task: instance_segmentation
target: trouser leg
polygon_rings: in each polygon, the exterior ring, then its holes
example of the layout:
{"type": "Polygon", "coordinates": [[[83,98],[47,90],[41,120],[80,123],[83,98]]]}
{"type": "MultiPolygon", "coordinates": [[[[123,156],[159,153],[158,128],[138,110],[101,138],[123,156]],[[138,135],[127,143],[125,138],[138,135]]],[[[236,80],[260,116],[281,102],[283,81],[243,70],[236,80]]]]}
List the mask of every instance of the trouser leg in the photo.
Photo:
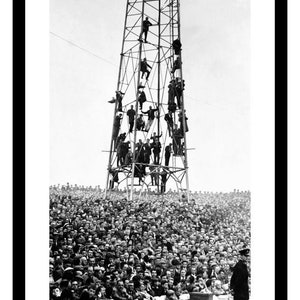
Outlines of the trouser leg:
{"type": "Polygon", "coordinates": [[[165,166],[168,166],[169,165],[169,161],[170,157],[168,156],[166,156],[165,159],[165,166]]]}
{"type": "Polygon", "coordinates": [[[110,180],[110,189],[113,189],[114,187],[114,181],[112,180],[110,180]]]}
{"type": "Polygon", "coordinates": [[[149,119],[145,128],[146,131],[150,131],[149,130],[152,124],[153,120],[149,119]]]}
{"type": "Polygon", "coordinates": [[[120,111],[121,113],[122,109],[122,101],[119,101],[118,104],[118,111],[120,111]]]}
{"type": "Polygon", "coordinates": [[[130,122],[130,127],[129,131],[132,132],[133,128],[134,122],[130,122]]]}

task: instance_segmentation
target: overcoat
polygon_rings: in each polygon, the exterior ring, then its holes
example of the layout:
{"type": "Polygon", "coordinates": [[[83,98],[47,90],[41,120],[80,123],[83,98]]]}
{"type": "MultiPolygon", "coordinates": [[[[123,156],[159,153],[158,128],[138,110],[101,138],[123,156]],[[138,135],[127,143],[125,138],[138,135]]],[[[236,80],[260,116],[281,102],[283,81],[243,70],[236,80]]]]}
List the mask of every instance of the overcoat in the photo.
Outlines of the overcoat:
{"type": "Polygon", "coordinates": [[[248,300],[249,298],[249,292],[248,279],[249,275],[247,267],[245,263],[241,260],[233,267],[233,272],[230,283],[230,286],[234,293],[234,300],[248,300]]]}

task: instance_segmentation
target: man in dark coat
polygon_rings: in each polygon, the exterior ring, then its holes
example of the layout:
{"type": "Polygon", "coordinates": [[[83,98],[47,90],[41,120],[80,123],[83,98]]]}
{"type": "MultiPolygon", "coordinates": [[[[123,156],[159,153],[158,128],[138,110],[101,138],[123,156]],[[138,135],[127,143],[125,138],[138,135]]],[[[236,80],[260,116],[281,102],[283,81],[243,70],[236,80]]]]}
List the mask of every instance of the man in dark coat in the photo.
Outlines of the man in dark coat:
{"type": "Polygon", "coordinates": [[[124,93],[123,93],[120,91],[116,91],[116,98],[118,107],[118,111],[121,112],[122,112],[122,101],[124,93]]]}
{"type": "Polygon", "coordinates": [[[118,166],[120,165],[122,165],[120,166],[125,165],[125,160],[126,156],[129,151],[129,146],[130,142],[129,141],[125,142],[122,141],[119,146],[117,151],[117,155],[118,159],[117,163],[119,163],[118,166]]]}
{"type": "Polygon", "coordinates": [[[145,122],[143,118],[143,116],[144,115],[140,114],[136,121],[136,128],[137,130],[141,130],[143,131],[145,126],[145,122]]]}
{"type": "Polygon", "coordinates": [[[174,124],[173,137],[173,147],[174,155],[182,155],[181,148],[181,139],[183,138],[181,130],[179,129],[177,124],[174,124]]]}
{"type": "Polygon", "coordinates": [[[147,43],[147,36],[149,29],[149,27],[153,25],[149,20],[149,19],[147,16],[146,18],[143,22],[142,31],[143,34],[144,32],[144,42],[147,43]]]}
{"type": "Polygon", "coordinates": [[[133,105],[131,105],[131,108],[127,111],[127,115],[129,120],[129,126],[130,124],[129,132],[132,133],[133,128],[134,124],[134,120],[136,112],[135,111],[133,108],[133,105]]]}
{"type": "Polygon", "coordinates": [[[140,110],[144,109],[143,108],[143,103],[147,101],[146,96],[144,91],[141,91],[139,92],[140,94],[138,98],[138,101],[140,105],[140,110]]]}
{"type": "Polygon", "coordinates": [[[169,135],[171,138],[173,134],[173,123],[174,125],[172,114],[170,111],[166,114],[165,115],[164,119],[167,123],[169,135]]]}
{"type": "Polygon", "coordinates": [[[163,170],[160,175],[161,175],[161,192],[162,194],[165,193],[166,189],[167,175],[168,175],[167,171],[163,169],[163,170]]]}
{"type": "Polygon", "coordinates": [[[180,53],[182,44],[181,43],[179,39],[178,38],[174,40],[172,44],[172,46],[175,52],[175,55],[179,55],[180,53]]]}
{"type": "Polygon", "coordinates": [[[184,124],[185,126],[185,132],[188,132],[189,130],[187,122],[188,118],[187,118],[184,110],[184,118],[182,112],[180,111],[178,115],[178,120],[180,124],[180,129],[183,135],[184,133],[184,124]],[[185,122],[185,124],[182,123],[185,122]]]}
{"type": "Polygon", "coordinates": [[[159,164],[160,156],[161,148],[161,144],[158,139],[158,137],[153,144],[152,142],[151,148],[152,146],[154,157],[154,164],[159,164]]]}
{"type": "Polygon", "coordinates": [[[173,80],[171,80],[168,86],[168,105],[170,105],[174,103],[175,95],[176,92],[175,87],[176,89],[175,81],[173,80]]]}
{"type": "Polygon", "coordinates": [[[179,78],[176,78],[175,89],[175,96],[177,100],[177,103],[178,109],[181,109],[181,98],[183,93],[184,87],[185,86],[184,79],[182,82],[177,79],[179,78]]]}
{"type": "Polygon", "coordinates": [[[149,164],[150,162],[151,152],[151,148],[150,139],[147,139],[145,144],[144,145],[144,162],[145,164],[149,164]]]}
{"type": "Polygon", "coordinates": [[[112,135],[114,143],[115,151],[117,148],[117,139],[119,132],[120,127],[121,125],[122,115],[120,112],[118,116],[117,114],[114,120],[113,129],[113,133],[112,135]]]}
{"type": "Polygon", "coordinates": [[[145,128],[145,131],[149,131],[150,128],[155,118],[155,112],[158,111],[158,108],[154,109],[152,109],[152,106],[149,106],[149,110],[145,112],[143,110],[142,112],[143,114],[147,114],[148,116],[148,121],[145,128]]]}
{"type": "Polygon", "coordinates": [[[249,292],[248,279],[249,275],[246,263],[247,259],[248,259],[250,250],[246,248],[239,251],[241,257],[240,259],[234,267],[233,272],[230,283],[230,287],[232,291],[234,296],[234,300],[248,300],[249,298],[249,292]]]}
{"type": "Polygon", "coordinates": [[[146,72],[147,76],[146,74],[146,80],[148,80],[150,73],[149,69],[148,71],[148,66],[151,70],[152,68],[147,62],[146,58],[144,58],[142,62],[141,60],[141,67],[140,65],[142,74],[141,78],[143,78],[143,77],[146,72]]]}
{"type": "Polygon", "coordinates": [[[165,147],[165,166],[169,166],[169,161],[171,153],[171,149],[172,145],[171,143],[165,147]]]}

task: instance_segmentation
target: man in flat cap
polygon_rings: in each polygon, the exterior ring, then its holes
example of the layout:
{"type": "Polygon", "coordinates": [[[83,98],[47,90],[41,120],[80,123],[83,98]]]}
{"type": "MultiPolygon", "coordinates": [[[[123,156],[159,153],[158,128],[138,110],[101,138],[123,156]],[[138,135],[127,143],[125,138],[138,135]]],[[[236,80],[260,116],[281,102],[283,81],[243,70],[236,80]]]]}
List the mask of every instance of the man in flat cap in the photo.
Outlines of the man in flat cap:
{"type": "Polygon", "coordinates": [[[246,262],[249,256],[250,249],[246,248],[244,248],[239,251],[240,255],[240,259],[234,267],[233,272],[230,283],[230,287],[232,291],[234,298],[234,300],[248,300],[249,298],[249,292],[248,279],[249,275],[247,267],[246,262]]]}

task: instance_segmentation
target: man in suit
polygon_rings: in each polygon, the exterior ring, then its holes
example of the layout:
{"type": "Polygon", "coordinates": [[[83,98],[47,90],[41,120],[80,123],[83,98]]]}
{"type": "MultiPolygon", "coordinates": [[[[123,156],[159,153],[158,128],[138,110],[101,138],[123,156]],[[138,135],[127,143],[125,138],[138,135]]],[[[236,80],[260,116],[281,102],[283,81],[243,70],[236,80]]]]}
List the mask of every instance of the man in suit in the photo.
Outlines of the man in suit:
{"type": "Polygon", "coordinates": [[[165,166],[169,166],[169,161],[171,153],[171,149],[172,145],[171,143],[165,147],[165,166]]]}
{"type": "Polygon", "coordinates": [[[143,114],[147,114],[148,116],[148,121],[145,128],[145,131],[149,131],[150,128],[155,118],[155,112],[158,111],[158,108],[153,109],[152,106],[149,106],[149,110],[145,112],[143,110],[142,112],[143,114]]]}
{"type": "Polygon", "coordinates": [[[175,52],[175,55],[180,55],[181,47],[182,45],[179,39],[178,38],[174,40],[172,44],[172,46],[175,52]]]}
{"type": "Polygon", "coordinates": [[[121,112],[122,112],[122,101],[124,93],[123,93],[120,91],[116,91],[116,98],[118,107],[118,111],[121,112]]]}
{"type": "Polygon", "coordinates": [[[119,113],[119,115],[116,115],[114,121],[113,128],[113,132],[112,136],[113,138],[115,151],[117,148],[117,139],[119,132],[119,131],[121,124],[122,117],[122,113],[119,113]]]}
{"type": "Polygon", "coordinates": [[[153,148],[154,160],[154,164],[159,164],[160,156],[161,148],[161,144],[158,139],[159,138],[156,138],[154,143],[151,144],[152,150],[153,148]]]}
{"type": "MultiPolygon", "coordinates": [[[[149,27],[153,25],[149,20],[149,19],[147,16],[146,18],[143,22],[142,31],[143,34],[144,32],[144,42],[147,43],[147,36],[149,29],[149,27]]],[[[140,38],[141,40],[141,37],[140,38]]]]}
{"type": "Polygon", "coordinates": [[[142,75],[141,77],[142,79],[145,73],[147,74],[146,76],[146,80],[148,80],[150,73],[149,69],[148,71],[148,66],[151,70],[152,68],[147,62],[146,58],[144,58],[142,62],[141,60],[141,66],[140,64],[142,75]]]}
{"type": "Polygon", "coordinates": [[[161,175],[161,192],[162,194],[165,193],[166,189],[167,176],[168,172],[167,174],[166,170],[163,169],[163,170],[160,175],[161,175]]]}
{"type": "Polygon", "coordinates": [[[249,298],[249,291],[248,280],[249,274],[248,269],[246,263],[248,259],[250,250],[251,249],[245,248],[239,251],[240,255],[240,259],[234,267],[233,272],[230,283],[230,287],[235,300],[248,300],[249,298]]]}
{"type": "Polygon", "coordinates": [[[136,127],[137,130],[141,130],[143,131],[145,126],[145,122],[143,118],[143,116],[144,115],[140,114],[136,121],[137,122],[136,127]]]}
{"type": "Polygon", "coordinates": [[[181,130],[179,129],[177,124],[174,124],[173,137],[173,147],[174,155],[182,155],[181,148],[181,139],[183,138],[181,130]]]}
{"type": "Polygon", "coordinates": [[[129,131],[131,134],[134,126],[134,120],[136,112],[135,111],[133,108],[133,105],[131,105],[131,108],[127,111],[127,115],[129,120],[129,124],[130,126],[129,131]]]}
{"type": "Polygon", "coordinates": [[[166,113],[164,119],[167,123],[169,135],[171,138],[173,134],[173,123],[174,125],[172,114],[170,110],[167,114],[166,113]]]}
{"type": "Polygon", "coordinates": [[[144,145],[144,162],[145,164],[149,164],[150,162],[151,152],[151,148],[150,139],[147,139],[145,144],[144,145]]]}
{"type": "Polygon", "coordinates": [[[183,94],[184,86],[185,86],[184,79],[181,83],[178,78],[176,78],[175,85],[175,96],[177,100],[177,103],[178,109],[181,109],[181,98],[183,94]]]}
{"type": "Polygon", "coordinates": [[[139,91],[140,94],[138,98],[138,101],[140,105],[140,110],[144,109],[143,108],[143,103],[147,101],[146,96],[144,91],[139,91]]]}

